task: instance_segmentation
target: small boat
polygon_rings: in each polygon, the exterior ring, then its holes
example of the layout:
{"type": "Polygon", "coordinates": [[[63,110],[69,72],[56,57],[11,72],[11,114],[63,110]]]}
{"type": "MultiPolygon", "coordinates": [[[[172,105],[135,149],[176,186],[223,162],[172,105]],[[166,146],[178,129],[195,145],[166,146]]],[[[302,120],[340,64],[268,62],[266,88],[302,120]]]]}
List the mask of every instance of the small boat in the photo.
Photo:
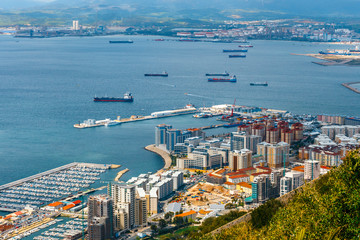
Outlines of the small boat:
{"type": "Polygon", "coordinates": [[[168,77],[168,73],[164,71],[163,73],[147,73],[143,75],[145,76],[155,76],[164,77],[168,77]]]}
{"type": "Polygon", "coordinates": [[[117,43],[133,43],[133,41],[131,40],[110,40],[109,42],[110,44],[117,43]]]}
{"type": "Polygon", "coordinates": [[[237,47],[246,48],[252,48],[254,46],[250,45],[240,45],[237,47]]]}
{"type": "Polygon", "coordinates": [[[133,102],[134,99],[133,98],[132,94],[129,92],[128,92],[124,94],[124,97],[94,97],[94,102],[133,102]]]}
{"type": "Polygon", "coordinates": [[[207,118],[212,117],[212,114],[211,113],[207,113],[203,112],[198,114],[193,115],[194,118],[207,118]]]}
{"type": "Polygon", "coordinates": [[[244,54],[241,54],[237,55],[229,55],[229,58],[244,58],[247,56],[244,54]]]}
{"type": "Polygon", "coordinates": [[[235,75],[230,78],[208,78],[208,82],[236,82],[237,80],[235,75]]]}
{"type": "Polygon", "coordinates": [[[229,76],[229,73],[225,71],[224,73],[207,73],[204,75],[209,76],[229,76]]]}
{"type": "Polygon", "coordinates": [[[249,86],[268,86],[268,83],[266,82],[254,82],[249,84],[251,85],[249,86]]]}
{"type": "Polygon", "coordinates": [[[223,49],[223,52],[248,52],[248,50],[246,49],[223,49]]]}

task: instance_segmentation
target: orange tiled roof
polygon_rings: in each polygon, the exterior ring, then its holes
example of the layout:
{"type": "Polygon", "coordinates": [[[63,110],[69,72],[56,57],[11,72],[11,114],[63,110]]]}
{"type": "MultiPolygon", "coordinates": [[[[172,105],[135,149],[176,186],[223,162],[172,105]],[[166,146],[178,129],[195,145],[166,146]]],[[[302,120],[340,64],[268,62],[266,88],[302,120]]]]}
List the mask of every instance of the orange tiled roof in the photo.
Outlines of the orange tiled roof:
{"type": "Polygon", "coordinates": [[[185,217],[191,215],[196,214],[196,211],[192,210],[189,211],[181,214],[176,215],[175,217],[185,217]]]}
{"type": "Polygon", "coordinates": [[[320,166],[321,168],[331,170],[333,168],[326,166],[320,166]]]}
{"type": "Polygon", "coordinates": [[[63,204],[62,202],[54,202],[49,204],[48,205],[48,206],[55,207],[56,207],[63,204]]]}
{"type": "Polygon", "coordinates": [[[236,184],[242,186],[240,187],[252,188],[252,185],[246,182],[241,182],[239,183],[236,184]]]}
{"type": "Polygon", "coordinates": [[[199,211],[199,214],[205,215],[211,212],[212,211],[206,211],[202,209],[199,211]]]}
{"type": "Polygon", "coordinates": [[[67,210],[72,208],[76,205],[72,203],[73,204],[66,205],[68,206],[63,207],[63,210],[67,210]]]}
{"type": "Polygon", "coordinates": [[[234,183],[230,182],[226,182],[223,184],[230,185],[236,185],[234,183]]]}
{"type": "Polygon", "coordinates": [[[236,175],[228,177],[231,179],[239,178],[248,177],[250,176],[246,174],[240,174],[242,175],[236,175]]]}

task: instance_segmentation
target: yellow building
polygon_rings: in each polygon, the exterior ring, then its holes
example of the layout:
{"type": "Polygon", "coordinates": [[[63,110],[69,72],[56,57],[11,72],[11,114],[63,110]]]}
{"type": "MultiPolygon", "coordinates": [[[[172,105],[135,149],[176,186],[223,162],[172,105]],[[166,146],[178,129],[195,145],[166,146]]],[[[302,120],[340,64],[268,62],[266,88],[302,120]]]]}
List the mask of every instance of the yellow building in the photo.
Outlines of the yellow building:
{"type": "Polygon", "coordinates": [[[252,185],[246,182],[239,182],[241,183],[237,183],[236,186],[236,190],[241,191],[239,192],[243,192],[247,195],[252,195],[252,185]]]}

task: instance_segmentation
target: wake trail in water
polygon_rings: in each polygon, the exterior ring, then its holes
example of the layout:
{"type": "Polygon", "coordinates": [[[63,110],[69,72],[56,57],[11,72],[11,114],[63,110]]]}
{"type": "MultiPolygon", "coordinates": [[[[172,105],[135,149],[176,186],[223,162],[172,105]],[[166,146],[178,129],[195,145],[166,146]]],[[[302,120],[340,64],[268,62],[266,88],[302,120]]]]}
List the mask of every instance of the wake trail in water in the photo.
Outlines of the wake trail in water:
{"type": "Polygon", "coordinates": [[[200,95],[193,94],[187,93],[185,93],[185,95],[193,97],[195,97],[207,99],[212,99],[212,98],[200,95]]]}

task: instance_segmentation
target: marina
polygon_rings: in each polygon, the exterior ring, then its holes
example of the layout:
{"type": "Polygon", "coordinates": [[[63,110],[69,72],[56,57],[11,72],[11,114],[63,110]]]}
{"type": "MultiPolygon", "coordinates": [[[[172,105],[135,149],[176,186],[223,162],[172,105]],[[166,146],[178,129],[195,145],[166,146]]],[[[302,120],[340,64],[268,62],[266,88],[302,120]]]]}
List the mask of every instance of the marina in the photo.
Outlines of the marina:
{"type": "Polygon", "coordinates": [[[99,175],[103,173],[110,168],[110,165],[79,163],[74,162],[58,168],[54,169],[26,178],[7,184],[0,186],[0,210],[12,212],[21,210],[27,207],[28,208],[38,209],[44,205],[77,193],[82,190],[87,188],[96,181],[100,179],[99,175]]]}

